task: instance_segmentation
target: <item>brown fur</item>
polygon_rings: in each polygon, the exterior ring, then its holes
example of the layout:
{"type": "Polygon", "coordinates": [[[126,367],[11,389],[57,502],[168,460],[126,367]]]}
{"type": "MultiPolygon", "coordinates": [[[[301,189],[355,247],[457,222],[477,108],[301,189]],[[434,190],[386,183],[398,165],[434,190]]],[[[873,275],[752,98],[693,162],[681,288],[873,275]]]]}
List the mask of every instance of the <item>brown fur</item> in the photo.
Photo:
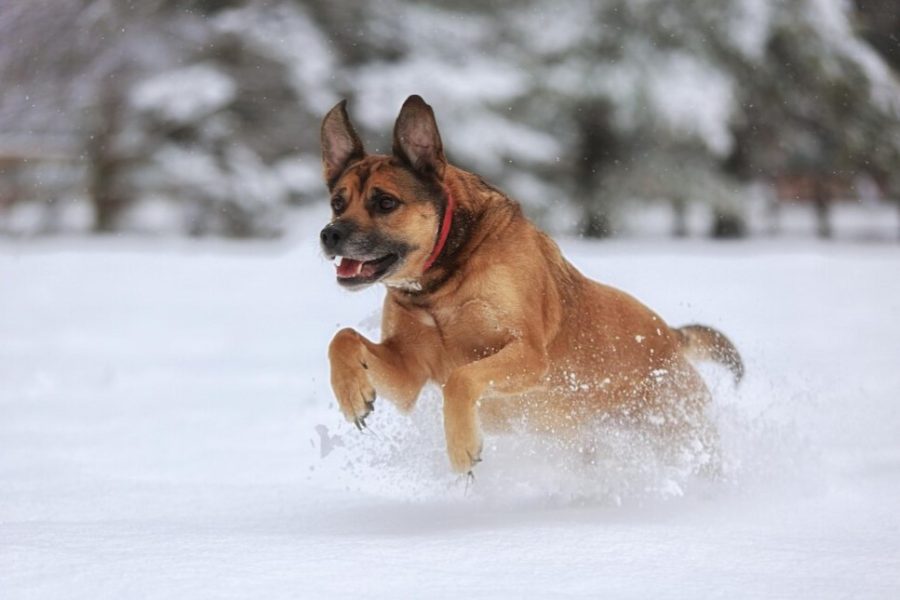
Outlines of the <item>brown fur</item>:
{"type": "Polygon", "coordinates": [[[375,232],[409,248],[397,268],[380,280],[389,286],[384,304],[381,343],[372,342],[351,329],[340,330],[330,344],[331,381],[341,409],[348,420],[363,425],[377,395],[391,400],[401,411],[411,411],[423,386],[430,380],[441,385],[447,450],[453,470],[467,472],[481,459],[481,430],[501,431],[523,421],[532,429],[549,432],[570,431],[598,414],[663,414],[667,431],[701,430],[704,438],[715,438],[702,415],[710,393],[686,357],[710,358],[728,364],[739,377],[743,369],[736,349],[720,332],[701,326],[673,330],[656,314],[628,294],[586,278],[562,256],[556,244],[524,217],[518,205],[480,178],[446,163],[431,108],[415,95],[406,101],[396,124],[393,156],[365,155],[341,103],[323,122],[323,156],[328,187],[347,204],[337,219],[351,220],[360,232],[375,232]],[[422,267],[433,249],[447,200],[445,189],[457,202],[449,241],[433,267],[423,274],[422,267]],[[402,207],[384,216],[371,211],[371,200],[376,189],[402,200],[402,207]]]}

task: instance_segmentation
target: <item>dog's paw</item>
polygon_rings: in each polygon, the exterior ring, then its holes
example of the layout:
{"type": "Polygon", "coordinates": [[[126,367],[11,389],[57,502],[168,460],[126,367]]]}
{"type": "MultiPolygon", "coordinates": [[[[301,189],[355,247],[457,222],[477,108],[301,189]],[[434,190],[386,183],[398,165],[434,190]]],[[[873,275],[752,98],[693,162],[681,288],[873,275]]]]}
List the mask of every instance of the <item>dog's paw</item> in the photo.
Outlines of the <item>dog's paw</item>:
{"type": "Polygon", "coordinates": [[[358,429],[365,427],[365,419],[374,409],[374,404],[376,393],[365,374],[347,372],[341,375],[333,376],[332,383],[340,409],[346,419],[355,424],[358,429]]]}
{"type": "Polygon", "coordinates": [[[369,379],[356,334],[350,330],[342,330],[335,338],[330,349],[331,369],[331,383],[341,411],[348,421],[355,424],[358,429],[365,427],[365,418],[373,411],[376,392],[369,379]]]}
{"type": "Polygon", "coordinates": [[[481,438],[476,429],[465,432],[454,432],[447,437],[447,446],[448,456],[453,470],[458,473],[466,473],[471,474],[472,469],[482,460],[481,456],[483,447],[481,438]]]}

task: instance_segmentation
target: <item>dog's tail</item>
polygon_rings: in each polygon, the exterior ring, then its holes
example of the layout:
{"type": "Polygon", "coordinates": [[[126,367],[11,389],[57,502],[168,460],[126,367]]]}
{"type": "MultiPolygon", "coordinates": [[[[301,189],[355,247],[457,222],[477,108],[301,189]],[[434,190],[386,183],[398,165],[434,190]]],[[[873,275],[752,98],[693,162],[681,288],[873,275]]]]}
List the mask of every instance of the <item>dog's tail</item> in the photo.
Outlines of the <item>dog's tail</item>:
{"type": "Polygon", "coordinates": [[[673,329],[681,343],[682,351],[687,358],[700,361],[711,361],[719,363],[726,367],[732,372],[736,384],[740,382],[744,374],[744,363],[735,345],[721,332],[711,327],[697,324],[693,324],[673,329]]]}

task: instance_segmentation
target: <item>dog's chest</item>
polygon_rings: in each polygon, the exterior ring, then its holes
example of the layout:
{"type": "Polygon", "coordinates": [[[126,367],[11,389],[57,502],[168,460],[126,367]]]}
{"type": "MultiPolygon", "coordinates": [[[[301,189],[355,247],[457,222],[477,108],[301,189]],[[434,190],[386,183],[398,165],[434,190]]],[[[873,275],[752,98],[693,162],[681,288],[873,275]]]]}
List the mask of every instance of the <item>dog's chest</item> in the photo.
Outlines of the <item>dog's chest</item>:
{"type": "Polygon", "coordinates": [[[459,365],[483,358],[499,351],[508,340],[511,332],[504,325],[503,314],[489,303],[479,299],[474,299],[455,307],[439,308],[428,311],[421,311],[425,314],[418,317],[422,324],[437,329],[441,339],[445,357],[455,364],[459,365]]]}

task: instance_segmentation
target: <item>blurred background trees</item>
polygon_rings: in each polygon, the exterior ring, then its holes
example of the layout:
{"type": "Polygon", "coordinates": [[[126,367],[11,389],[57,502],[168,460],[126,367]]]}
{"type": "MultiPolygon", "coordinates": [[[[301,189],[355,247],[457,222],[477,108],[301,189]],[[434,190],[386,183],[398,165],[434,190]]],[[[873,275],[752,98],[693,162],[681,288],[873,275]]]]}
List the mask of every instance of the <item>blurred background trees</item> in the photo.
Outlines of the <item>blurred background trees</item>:
{"type": "Polygon", "coordinates": [[[390,126],[404,97],[418,92],[435,106],[451,160],[484,175],[521,201],[531,215],[553,230],[601,237],[621,233],[626,212],[651,205],[670,207],[672,235],[688,235],[690,215],[707,215],[704,234],[729,238],[748,234],[748,214],[763,206],[776,230],[779,207],[787,201],[808,204],[820,236],[832,235],[834,204],[900,198],[900,41],[900,5],[891,0],[726,0],[720,1],[607,0],[455,2],[316,0],[69,0],[11,0],[0,7],[0,233],[21,234],[83,231],[142,231],[238,237],[274,237],[284,232],[287,212],[325,196],[319,173],[318,125],[322,114],[340,98],[347,98],[370,151],[388,151],[390,126]]]}

